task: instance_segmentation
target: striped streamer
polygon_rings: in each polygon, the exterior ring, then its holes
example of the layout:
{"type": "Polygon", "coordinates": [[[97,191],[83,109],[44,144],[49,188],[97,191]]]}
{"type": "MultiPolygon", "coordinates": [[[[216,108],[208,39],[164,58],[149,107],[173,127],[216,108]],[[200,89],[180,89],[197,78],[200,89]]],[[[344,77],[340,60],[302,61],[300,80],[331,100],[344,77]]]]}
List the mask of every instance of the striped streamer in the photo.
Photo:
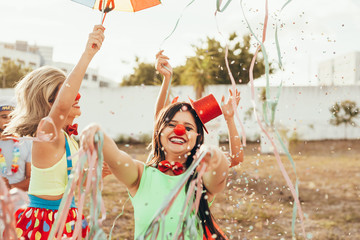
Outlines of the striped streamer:
{"type": "MultiPolygon", "coordinates": [[[[298,180],[297,175],[296,178],[296,182],[295,189],[288,175],[282,162],[279,154],[275,144],[270,135],[263,126],[256,111],[255,96],[254,92],[253,75],[253,68],[255,63],[256,57],[261,48],[264,58],[265,65],[266,83],[266,100],[263,105],[264,120],[267,126],[275,132],[278,139],[281,145],[288,157],[293,167],[295,174],[296,176],[296,171],[295,165],[291,156],[277,131],[276,127],[274,125],[275,112],[276,108],[279,98],[282,84],[280,85],[277,96],[275,100],[270,100],[269,77],[269,66],[268,59],[265,47],[263,44],[265,42],[268,17],[268,4],[267,0],[265,6],[266,10],[266,14],[264,22],[263,37],[261,42],[253,32],[249,23],[245,16],[244,10],[242,4],[242,0],[241,1],[241,6],[244,17],[248,27],[250,31],[257,41],[258,41],[259,45],[257,48],[251,63],[249,74],[251,86],[252,103],[254,107],[254,111],[258,124],[271,143],[274,149],[274,154],[280,169],[294,198],[294,202],[295,202],[293,210],[292,227],[292,233],[295,238],[295,230],[296,212],[298,211],[301,222],[302,232],[304,237],[306,237],[304,224],[303,215],[298,195],[298,180]],[[269,121],[267,114],[268,110],[272,111],[271,112],[271,120],[269,121]]],[[[280,68],[282,68],[281,58],[279,45],[277,35],[277,31],[275,35],[280,68]]],[[[287,1],[281,9],[282,10],[290,1],[287,1]]]]}
{"type": "MultiPolygon", "coordinates": [[[[223,12],[228,6],[232,0],[228,0],[228,1],[224,6],[223,8],[220,8],[222,1],[223,0],[217,0],[217,9],[214,15],[215,15],[217,29],[220,36],[222,36],[226,43],[225,52],[225,58],[224,56],[226,66],[232,85],[232,89],[233,93],[236,93],[236,83],[231,71],[228,60],[228,51],[229,47],[228,40],[224,37],[219,28],[219,26],[216,18],[217,12],[223,12]]],[[[240,119],[237,109],[236,99],[232,97],[232,105],[236,118],[238,121],[240,125],[241,129],[241,136],[242,144],[245,148],[246,144],[246,136],[245,129],[240,119]]]]}
{"type": "Polygon", "coordinates": [[[159,49],[161,49],[162,46],[166,40],[170,38],[175,31],[179,23],[180,19],[181,19],[183,14],[185,11],[195,0],[191,0],[185,7],[182,12],[178,19],[177,20],[175,25],[173,29],[170,34],[166,37],[165,38],[160,45],[159,49]]]}
{"type": "Polygon", "coordinates": [[[14,208],[14,206],[11,199],[9,191],[2,177],[0,175],[0,205],[1,209],[0,216],[0,227],[4,226],[4,229],[0,229],[0,238],[4,237],[4,239],[17,239],[17,236],[15,230],[14,208]],[[3,234],[2,230],[4,230],[3,234]]]}
{"type": "MultiPolygon", "coordinates": [[[[137,240],[152,239],[166,239],[165,232],[159,233],[160,224],[163,224],[167,213],[171,207],[174,201],[185,185],[187,181],[191,176],[198,165],[208,152],[210,150],[205,149],[199,156],[196,160],[195,159],[179,181],[179,183],[168,195],[164,200],[162,205],[154,215],[153,220],[146,231],[142,234],[138,236],[137,240]]],[[[184,236],[185,232],[189,233],[194,239],[196,239],[198,231],[196,228],[195,222],[196,214],[192,214],[197,212],[202,191],[202,188],[200,182],[206,168],[206,164],[204,164],[198,173],[197,178],[192,181],[188,190],[187,195],[186,202],[184,202],[182,214],[179,219],[176,235],[175,233],[174,238],[175,240],[184,236]],[[196,181],[197,183],[197,195],[194,201],[194,196],[196,181]],[[186,207],[188,210],[185,212],[186,207]],[[191,207],[187,206],[191,205],[191,207]]]]}
{"type": "Polygon", "coordinates": [[[90,218],[89,223],[90,231],[86,238],[97,239],[107,239],[106,235],[100,226],[102,222],[106,217],[106,213],[101,194],[102,182],[102,173],[103,157],[102,153],[103,141],[103,132],[98,132],[95,136],[95,141],[97,144],[97,151],[94,150],[91,154],[89,150],[84,153],[80,148],[80,151],[71,157],[79,154],[79,159],[73,168],[71,173],[69,176],[69,180],[61,201],[56,218],[48,239],[54,239],[55,234],[57,237],[55,238],[60,240],[70,205],[70,204],[74,195],[75,188],[77,187],[78,193],[78,215],[72,239],[81,239],[81,234],[82,214],[85,202],[85,197],[90,193],[90,218]],[[88,171],[84,171],[85,162],[89,167],[88,171]],[[102,218],[99,220],[101,211],[102,218]]]}

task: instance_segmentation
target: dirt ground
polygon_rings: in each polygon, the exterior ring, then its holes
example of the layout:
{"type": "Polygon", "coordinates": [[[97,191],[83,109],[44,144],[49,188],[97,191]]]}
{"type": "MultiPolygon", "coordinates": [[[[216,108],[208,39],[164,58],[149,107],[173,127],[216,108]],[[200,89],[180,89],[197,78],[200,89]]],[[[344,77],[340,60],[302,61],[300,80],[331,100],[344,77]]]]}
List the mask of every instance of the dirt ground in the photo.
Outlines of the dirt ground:
{"type": "MultiPolygon", "coordinates": [[[[296,167],[296,173],[299,183],[299,193],[302,211],[304,212],[304,226],[307,239],[360,239],[360,140],[354,141],[323,141],[293,142],[290,146],[290,151],[296,167]]],[[[230,239],[292,239],[292,222],[293,198],[274,156],[260,153],[258,143],[249,143],[245,149],[245,161],[240,165],[231,169],[225,190],[217,196],[211,210],[221,228],[230,239]]],[[[133,239],[133,210],[125,188],[111,175],[105,179],[104,184],[103,196],[107,210],[107,218],[104,223],[104,230],[108,235],[113,224],[112,239],[133,239]],[[115,221],[116,216],[121,213],[124,208],[123,214],[115,221]]],[[[119,145],[119,148],[131,154],[134,158],[145,161],[149,151],[142,145],[119,145]]],[[[296,176],[289,160],[285,154],[280,158],[293,184],[295,184],[296,176]]],[[[297,218],[295,226],[296,239],[304,239],[300,219],[297,218]]],[[[222,147],[226,150],[226,144],[222,147]]]]}

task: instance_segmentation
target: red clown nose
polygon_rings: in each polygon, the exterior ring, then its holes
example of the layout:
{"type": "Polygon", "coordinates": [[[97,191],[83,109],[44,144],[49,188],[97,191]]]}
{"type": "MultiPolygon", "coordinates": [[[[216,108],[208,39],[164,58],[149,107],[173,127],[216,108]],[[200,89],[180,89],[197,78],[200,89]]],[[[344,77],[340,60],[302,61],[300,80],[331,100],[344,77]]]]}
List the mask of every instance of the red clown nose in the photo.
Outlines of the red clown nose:
{"type": "Polygon", "coordinates": [[[78,101],[81,97],[80,93],[77,93],[77,95],[75,99],[75,101],[78,101]]]}
{"type": "Polygon", "coordinates": [[[185,125],[179,124],[174,128],[174,133],[179,136],[181,136],[185,134],[186,130],[184,126],[185,125]]]}

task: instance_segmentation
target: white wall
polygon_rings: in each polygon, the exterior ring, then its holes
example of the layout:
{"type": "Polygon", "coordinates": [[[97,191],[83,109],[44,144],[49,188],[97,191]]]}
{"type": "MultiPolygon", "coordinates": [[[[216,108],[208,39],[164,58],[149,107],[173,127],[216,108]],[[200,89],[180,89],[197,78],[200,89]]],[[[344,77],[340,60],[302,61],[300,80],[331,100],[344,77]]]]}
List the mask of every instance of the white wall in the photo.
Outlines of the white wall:
{"type": "MultiPolygon", "coordinates": [[[[75,121],[79,123],[80,130],[84,128],[88,123],[95,122],[100,123],[105,131],[113,138],[117,138],[121,135],[126,136],[139,136],[143,134],[151,134],[153,126],[153,116],[154,106],[159,88],[158,86],[137,86],[133,87],[84,89],[79,90],[82,96],[80,103],[82,110],[82,115],[75,121]]],[[[345,126],[332,126],[329,122],[331,115],[329,109],[335,102],[339,102],[345,100],[351,100],[356,102],[358,107],[360,107],[360,86],[316,87],[283,87],[280,96],[275,118],[275,123],[279,126],[286,128],[287,134],[290,137],[295,131],[299,139],[306,140],[337,139],[341,139],[345,138],[345,126]]],[[[247,138],[254,140],[260,136],[260,130],[254,117],[244,122],[244,113],[252,107],[251,101],[250,86],[240,86],[241,96],[239,111],[240,117],[245,127],[247,138]]],[[[183,86],[179,87],[173,87],[171,99],[175,96],[180,96],[179,102],[183,100],[187,101],[188,96],[194,98],[195,95],[192,86],[183,86]]],[[[214,85],[208,87],[207,92],[212,92],[220,104],[222,94],[227,96],[230,85],[214,85]]],[[[346,135],[348,139],[359,139],[360,135],[360,128],[348,126],[346,135]]],[[[215,120],[220,126],[219,134],[226,134],[227,129],[223,117],[220,117],[215,120]]],[[[256,100],[258,112],[262,115],[261,105],[258,101],[262,88],[256,88],[256,100]]],[[[0,95],[13,95],[13,89],[0,89],[0,95]]],[[[271,97],[275,97],[278,89],[272,86],[270,93],[271,97]]]]}

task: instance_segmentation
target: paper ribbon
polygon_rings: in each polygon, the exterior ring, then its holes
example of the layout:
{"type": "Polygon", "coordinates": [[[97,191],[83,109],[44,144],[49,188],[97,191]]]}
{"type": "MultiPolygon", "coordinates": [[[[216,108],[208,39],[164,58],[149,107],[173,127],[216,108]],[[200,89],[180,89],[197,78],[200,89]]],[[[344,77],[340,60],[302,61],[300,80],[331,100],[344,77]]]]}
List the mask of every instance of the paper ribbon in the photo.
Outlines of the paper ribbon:
{"type": "MultiPolygon", "coordinates": [[[[228,40],[224,37],[219,28],[219,26],[216,18],[217,12],[223,12],[227,7],[230,4],[231,0],[230,0],[226,3],[222,9],[220,9],[221,4],[223,0],[217,0],[217,9],[215,13],[216,24],[218,32],[223,38],[226,43],[225,52],[225,62],[228,73],[229,76],[231,81],[232,86],[232,90],[235,94],[236,92],[236,84],[229,65],[228,58],[228,40]]],[[[241,129],[241,137],[242,145],[246,147],[246,136],[245,129],[239,116],[237,109],[236,99],[232,97],[232,105],[236,118],[238,121],[240,125],[241,129]]]]}
{"type": "Polygon", "coordinates": [[[224,5],[222,8],[220,8],[222,3],[222,0],[217,0],[216,3],[217,10],[216,10],[215,14],[216,16],[216,12],[221,12],[225,11],[228,6],[232,0],[228,0],[224,5]]]}
{"type": "MultiPolygon", "coordinates": [[[[165,216],[171,207],[174,201],[186,183],[189,178],[193,173],[193,172],[207,153],[208,151],[206,148],[199,156],[196,160],[194,160],[185,173],[180,176],[182,176],[177,186],[173,189],[171,191],[168,195],[164,200],[162,205],[154,215],[153,220],[146,231],[140,235],[137,239],[142,240],[140,239],[145,239],[151,235],[151,239],[166,239],[164,231],[159,237],[159,228],[161,223],[164,223],[165,216]]],[[[197,211],[199,199],[202,193],[202,189],[197,189],[198,194],[194,202],[197,204],[191,204],[191,210],[197,211]]],[[[194,194],[194,189],[189,188],[187,194],[187,200],[184,204],[185,207],[189,205],[188,200],[193,199],[190,194],[194,194]]],[[[183,220],[188,215],[181,215],[179,221],[178,226],[178,230],[182,224],[183,220]]],[[[203,173],[206,168],[205,164],[202,169],[200,169],[197,179],[201,178],[203,173]]],[[[189,231],[189,233],[195,240],[197,236],[197,231],[189,231]]],[[[179,237],[184,233],[182,230],[179,237]]],[[[174,235],[174,238],[177,238],[179,236],[174,235]]],[[[192,223],[191,226],[195,227],[192,223]]],[[[184,211],[181,213],[184,214],[184,211]]]]}
{"type": "Polygon", "coordinates": [[[165,38],[160,45],[159,49],[161,49],[162,46],[167,39],[170,38],[175,31],[183,14],[184,12],[187,8],[188,7],[196,0],[190,0],[192,1],[188,3],[183,10],[181,14],[177,20],[175,25],[173,29],[170,34],[166,37],[165,38]]]}
{"type": "Polygon", "coordinates": [[[63,231],[65,222],[75,189],[77,184],[78,190],[78,215],[73,234],[73,239],[82,239],[81,234],[82,214],[85,202],[85,198],[88,193],[90,194],[90,218],[89,223],[90,231],[87,236],[88,238],[95,239],[107,239],[106,235],[100,226],[102,222],[106,217],[106,213],[104,204],[102,200],[101,192],[102,184],[102,172],[101,168],[103,163],[103,156],[102,152],[103,142],[103,134],[99,131],[95,136],[95,141],[97,144],[97,151],[95,150],[91,154],[89,150],[85,152],[81,150],[77,153],[71,156],[72,157],[79,155],[79,159],[69,175],[69,180],[64,193],[58,210],[58,213],[48,238],[52,240],[57,233],[57,239],[61,239],[61,232],[63,231]],[[86,161],[88,164],[89,168],[87,172],[83,171],[86,161]],[[101,211],[102,218],[98,219],[101,211]],[[83,188],[86,180],[86,186],[83,188]]]}
{"type": "MultiPolygon", "coordinates": [[[[265,42],[268,17],[268,4],[267,0],[265,6],[266,12],[265,16],[262,42],[258,39],[252,30],[250,25],[245,15],[241,0],[241,7],[245,20],[250,31],[257,41],[258,41],[259,45],[257,48],[253,58],[251,62],[249,73],[251,88],[252,103],[254,107],[254,113],[256,117],[258,124],[263,132],[268,138],[274,149],[274,154],[280,169],[293,196],[295,202],[293,211],[292,228],[293,237],[295,230],[294,231],[296,216],[296,207],[299,214],[302,231],[304,237],[306,237],[304,224],[303,215],[298,195],[298,182],[296,179],[296,186],[295,189],[290,179],[282,162],[276,146],[270,135],[263,126],[256,111],[255,95],[254,91],[253,76],[253,70],[256,58],[258,53],[261,47],[264,58],[266,79],[266,99],[270,101],[269,86],[269,65],[266,50],[263,44],[265,42]]],[[[290,155],[277,132],[276,127],[273,126],[275,112],[280,93],[280,90],[282,85],[281,83],[276,100],[272,102],[267,100],[263,105],[264,115],[264,119],[268,126],[272,126],[277,136],[288,157],[295,168],[295,166],[290,155]],[[272,117],[270,122],[267,117],[267,112],[269,105],[272,112],[272,117]]],[[[280,52],[278,43],[277,42],[278,53],[280,52]]],[[[284,4],[283,8],[289,3],[289,1],[284,4]]]]}
{"type": "Polygon", "coordinates": [[[4,239],[17,239],[17,237],[15,229],[14,208],[13,202],[12,201],[10,197],[9,191],[2,177],[0,175],[0,205],[2,212],[0,215],[0,221],[2,221],[4,225],[4,233],[0,233],[4,239]]]}

